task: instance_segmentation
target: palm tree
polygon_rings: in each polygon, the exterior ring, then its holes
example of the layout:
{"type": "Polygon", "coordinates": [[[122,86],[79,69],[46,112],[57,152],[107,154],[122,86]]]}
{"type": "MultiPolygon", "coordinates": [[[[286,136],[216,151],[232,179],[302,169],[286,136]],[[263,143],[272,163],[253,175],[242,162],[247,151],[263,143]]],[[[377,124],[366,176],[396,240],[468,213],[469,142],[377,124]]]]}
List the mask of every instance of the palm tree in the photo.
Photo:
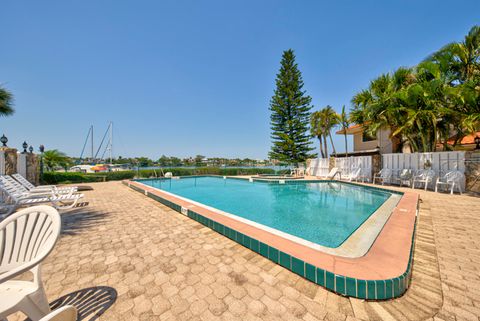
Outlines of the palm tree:
{"type": "MultiPolygon", "coordinates": [[[[321,110],[321,111],[324,115],[324,119],[325,137],[324,136],[325,142],[327,136],[329,137],[331,145],[333,150],[333,154],[336,155],[336,151],[335,148],[331,134],[332,129],[339,123],[338,115],[334,110],[332,106],[328,105],[326,107],[321,110]]],[[[327,156],[328,158],[328,153],[327,156]]]]}
{"type": "Polygon", "coordinates": [[[462,83],[480,76],[480,26],[473,26],[462,42],[454,42],[447,45],[427,58],[427,61],[432,61],[442,66],[446,73],[450,76],[452,81],[456,80],[462,83]]]}
{"type": "Polygon", "coordinates": [[[344,106],[343,104],[341,113],[338,116],[338,121],[340,125],[342,128],[344,134],[345,146],[346,155],[348,158],[348,149],[347,134],[347,130],[350,125],[350,120],[348,115],[345,110],[345,104],[344,106]]]}
{"type": "Polygon", "coordinates": [[[328,158],[328,150],[327,139],[330,139],[331,145],[332,145],[333,153],[336,154],[336,152],[332,137],[331,136],[331,131],[338,123],[338,116],[331,106],[327,105],[327,106],[320,110],[312,113],[310,121],[311,121],[311,135],[319,139],[322,158],[328,158]]]}
{"type": "Polygon", "coordinates": [[[0,116],[8,116],[14,113],[13,104],[13,95],[8,91],[0,86],[0,116]]]}
{"type": "Polygon", "coordinates": [[[65,153],[61,152],[56,149],[52,150],[44,151],[43,156],[43,161],[47,169],[47,170],[52,171],[57,167],[61,166],[61,167],[65,168],[69,165],[70,161],[70,160],[66,155],[65,153]]]}
{"type": "Polygon", "coordinates": [[[322,145],[322,142],[324,134],[324,130],[323,126],[324,122],[323,119],[323,115],[320,111],[316,111],[311,114],[310,121],[310,127],[311,135],[312,137],[316,137],[319,141],[319,148],[321,153],[321,157],[324,158],[326,157],[326,154],[322,145]]]}
{"type": "Polygon", "coordinates": [[[392,136],[408,141],[414,151],[426,152],[435,151],[439,142],[443,143],[445,149],[451,148],[446,144],[452,132],[456,132],[456,140],[459,141],[466,133],[477,131],[480,127],[480,26],[474,26],[462,42],[452,43],[444,47],[413,68],[399,68],[395,72],[384,74],[372,81],[367,89],[361,91],[352,98],[353,109],[350,114],[351,121],[363,125],[368,134],[375,134],[380,128],[389,128],[392,136]]]}

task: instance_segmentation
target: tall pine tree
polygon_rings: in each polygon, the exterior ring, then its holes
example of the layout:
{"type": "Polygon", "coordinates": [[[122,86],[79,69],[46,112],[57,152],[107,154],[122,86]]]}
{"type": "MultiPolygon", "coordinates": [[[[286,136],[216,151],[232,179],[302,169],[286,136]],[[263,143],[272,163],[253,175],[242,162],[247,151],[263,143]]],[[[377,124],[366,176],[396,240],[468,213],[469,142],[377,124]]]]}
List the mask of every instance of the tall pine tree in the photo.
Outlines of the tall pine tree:
{"type": "Polygon", "coordinates": [[[280,70],[276,77],[276,89],[270,101],[271,121],[271,136],[273,145],[269,154],[270,158],[284,162],[297,164],[315,155],[309,153],[314,149],[311,145],[309,130],[310,111],[313,107],[311,104],[311,97],[307,95],[302,90],[304,84],[302,78],[301,74],[295,61],[295,56],[293,50],[289,49],[283,53],[280,70]]]}

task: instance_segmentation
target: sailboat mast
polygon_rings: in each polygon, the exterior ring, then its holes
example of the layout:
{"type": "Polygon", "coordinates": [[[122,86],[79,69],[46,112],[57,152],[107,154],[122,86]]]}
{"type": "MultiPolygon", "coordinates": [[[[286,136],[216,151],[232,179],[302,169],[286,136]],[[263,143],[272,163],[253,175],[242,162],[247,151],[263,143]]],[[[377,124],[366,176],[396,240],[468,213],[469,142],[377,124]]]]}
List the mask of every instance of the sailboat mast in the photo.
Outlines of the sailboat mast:
{"type": "Polygon", "coordinates": [[[112,153],[113,155],[113,122],[110,122],[110,150],[109,148],[110,156],[110,164],[114,163],[113,162],[112,153]]]}
{"type": "Polygon", "coordinates": [[[93,163],[94,160],[94,147],[93,132],[93,125],[91,125],[91,159],[93,163]]]}

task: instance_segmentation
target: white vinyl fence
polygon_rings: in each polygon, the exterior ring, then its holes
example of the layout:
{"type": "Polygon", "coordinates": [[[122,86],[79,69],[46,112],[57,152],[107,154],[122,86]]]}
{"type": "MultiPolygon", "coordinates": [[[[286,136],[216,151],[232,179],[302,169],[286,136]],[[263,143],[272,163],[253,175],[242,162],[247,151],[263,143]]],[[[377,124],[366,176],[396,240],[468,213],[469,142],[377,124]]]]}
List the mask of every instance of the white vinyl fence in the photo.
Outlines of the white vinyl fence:
{"type": "Polygon", "coordinates": [[[314,176],[325,177],[328,175],[329,171],[329,159],[327,158],[315,158],[317,159],[312,159],[310,165],[310,175],[314,176]]]}
{"type": "Polygon", "coordinates": [[[361,168],[361,175],[360,173],[361,178],[367,181],[372,181],[372,156],[353,156],[351,157],[335,158],[335,165],[342,173],[342,175],[350,175],[354,171],[359,168],[361,168]]]}
{"type": "MultiPolygon", "coordinates": [[[[399,172],[403,169],[410,169],[414,171],[424,169],[429,167],[436,172],[437,177],[445,175],[448,172],[452,170],[458,170],[464,174],[465,174],[465,151],[453,151],[451,152],[416,153],[406,153],[384,154],[382,156],[382,168],[386,168],[391,169],[395,172],[399,172]]],[[[465,190],[465,181],[462,185],[462,190],[465,190]]]]}

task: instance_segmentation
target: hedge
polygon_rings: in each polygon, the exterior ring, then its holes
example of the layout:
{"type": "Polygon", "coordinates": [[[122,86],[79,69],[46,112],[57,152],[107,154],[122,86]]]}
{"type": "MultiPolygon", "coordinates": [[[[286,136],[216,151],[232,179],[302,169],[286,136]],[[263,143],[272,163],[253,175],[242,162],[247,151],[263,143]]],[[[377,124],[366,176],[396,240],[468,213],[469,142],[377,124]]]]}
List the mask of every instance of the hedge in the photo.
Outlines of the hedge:
{"type": "MultiPolygon", "coordinates": [[[[161,176],[161,170],[141,170],[137,171],[131,170],[129,171],[106,172],[98,173],[59,172],[45,172],[42,180],[44,184],[58,184],[100,182],[105,180],[109,181],[129,179],[136,177],[144,178],[161,176]]],[[[190,168],[183,168],[164,168],[163,173],[171,172],[175,176],[207,175],[205,174],[227,176],[244,175],[267,174],[275,174],[275,170],[266,168],[224,168],[212,167],[190,168]]]]}

